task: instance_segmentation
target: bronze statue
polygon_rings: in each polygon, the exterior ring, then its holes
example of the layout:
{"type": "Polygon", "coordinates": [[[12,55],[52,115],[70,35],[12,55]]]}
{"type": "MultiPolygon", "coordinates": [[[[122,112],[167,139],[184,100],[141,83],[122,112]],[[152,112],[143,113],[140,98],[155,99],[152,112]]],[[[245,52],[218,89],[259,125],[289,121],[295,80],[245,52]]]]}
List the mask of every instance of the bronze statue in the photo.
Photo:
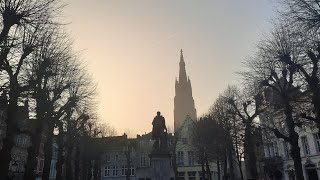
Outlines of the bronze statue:
{"type": "Polygon", "coordinates": [[[153,147],[155,151],[167,151],[167,141],[168,137],[167,130],[165,123],[165,119],[162,115],[161,117],[161,114],[158,110],[157,115],[153,120],[152,125],[153,125],[152,134],[152,140],[155,140],[153,147]]]}

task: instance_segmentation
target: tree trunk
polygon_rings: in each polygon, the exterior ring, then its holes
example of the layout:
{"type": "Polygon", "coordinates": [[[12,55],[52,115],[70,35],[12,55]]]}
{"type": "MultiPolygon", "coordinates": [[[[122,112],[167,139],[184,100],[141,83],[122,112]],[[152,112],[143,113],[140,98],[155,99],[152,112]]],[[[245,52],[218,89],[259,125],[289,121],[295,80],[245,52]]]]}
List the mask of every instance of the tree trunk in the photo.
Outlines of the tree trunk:
{"type": "Polygon", "coordinates": [[[68,142],[66,146],[66,179],[71,180],[73,180],[73,176],[72,163],[73,159],[72,157],[73,147],[73,140],[72,135],[73,131],[71,126],[71,122],[68,122],[67,129],[67,133],[66,142],[68,142]]]}
{"type": "MultiPolygon", "coordinates": [[[[317,126],[319,129],[320,125],[320,90],[319,79],[317,73],[318,75],[318,67],[315,74],[314,74],[309,78],[305,77],[310,89],[312,93],[312,102],[314,109],[315,117],[315,121],[317,124],[317,126]]],[[[314,66],[318,66],[318,63],[314,64],[312,65],[314,66]]],[[[320,133],[320,129],[317,130],[319,130],[319,135],[320,133]]]]}
{"type": "Polygon", "coordinates": [[[201,161],[202,175],[203,179],[206,180],[207,179],[206,176],[205,163],[204,156],[202,153],[201,157],[201,161]]]}
{"type": "Polygon", "coordinates": [[[291,150],[290,154],[294,162],[294,166],[295,172],[296,180],[304,180],[303,172],[302,167],[300,152],[300,149],[298,145],[298,141],[296,141],[295,145],[291,144],[291,150]]]}
{"type": "Polygon", "coordinates": [[[220,165],[220,161],[218,157],[216,162],[217,164],[217,170],[218,180],[221,180],[221,174],[220,165]]]}
{"type": "Polygon", "coordinates": [[[230,173],[230,180],[234,180],[234,173],[233,158],[233,149],[232,142],[229,142],[228,145],[228,151],[227,149],[228,153],[228,158],[230,173]]]}
{"type": "Polygon", "coordinates": [[[238,139],[236,135],[236,144],[235,142],[236,146],[236,153],[238,164],[237,162],[240,173],[241,180],[244,180],[243,175],[242,167],[241,156],[239,150],[238,143],[238,139]]]}
{"type": "Polygon", "coordinates": [[[63,125],[61,121],[60,123],[58,123],[59,132],[58,137],[58,154],[56,166],[57,173],[56,176],[56,180],[60,180],[64,179],[62,177],[62,168],[64,161],[63,152],[64,152],[63,148],[64,150],[64,140],[63,125]]]}
{"type": "Polygon", "coordinates": [[[17,132],[18,131],[16,122],[16,118],[14,118],[16,111],[12,109],[14,109],[14,107],[13,107],[8,110],[8,118],[7,123],[6,136],[3,140],[3,144],[2,148],[0,152],[0,160],[1,158],[0,167],[0,179],[6,179],[7,175],[8,175],[9,165],[9,164],[11,160],[11,149],[13,148],[14,144],[14,139],[17,132]]]}
{"type": "Polygon", "coordinates": [[[320,87],[317,86],[319,85],[315,85],[315,87],[311,88],[312,93],[313,91],[312,101],[314,109],[315,115],[315,121],[317,125],[318,130],[318,134],[320,138],[320,94],[319,90],[320,92],[320,87]]]}
{"type": "Polygon", "coordinates": [[[82,165],[83,163],[82,175],[82,179],[85,180],[86,180],[86,178],[88,175],[88,169],[89,165],[88,164],[88,160],[84,159],[83,159],[82,163],[83,161],[82,165]]]}
{"type": "MultiPolygon", "coordinates": [[[[12,24],[8,23],[5,23],[5,21],[3,21],[3,28],[0,34],[0,44],[3,44],[4,41],[7,37],[10,30],[10,28],[14,25],[11,23],[12,24]]],[[[3,61],[4,60],[0,60],[2,64],[3,61]]]]}
{"type": "Polygon", "coordinates": [[[54,132],[53,134],[54,128],[54,124],[55,123],[51,122],[52,120],[50,121],[47,133],[47,140],[45,144],[44,149],[45,158],[43,172],[42,176],[42,180],[49,180],[52,157],[53,140],[54,132]]]}
{"type": "Polygon", "coordinates": [[[76,155],[75,160],[75,174],[74,176],[75,180],[80,180],[80,168],[81,152],[80,153],[81,149],[80,140],[81,136],[77,141],[76,153],[75,157],[76,155]]]}
{"type": "Polygon", "coordinates": [[[87,148],[88,144],[88,137],[89,139],[88,135],[84,135],[83,139],[83,143],[84,147],[83,145],[82,160],[82,179],[85,180],[86,180],[86,176],[87,177],[89,172],[88,171],[89,167],[88,152],[87,148]]]}
{"type": "Polygon", "coordinates": [[[244,180],[242,168],[242,164],[241,159],[238,164],[239,165],[239,169],[241,178],[241,180],[244,180]]]}
{"type": "Polygon", "coordinates": [[[212,180],[212,176],[209,164],[208,157],[206,157],[206,162],[205,160],[206,166],[206,170],[208,179],[211,180],[212,180]]]}
{"type": "Polygon", "coordinates": [[[252,120],[250,119],[249,118],[245,124],[245,142],[244,146],[247,159],[245,160],[248,161],[244,164],[249,167],[245,168],[248,169],[250,173],[252,179],[254,180],[259,179],[257,169],[257,165],[256,161],[257,161],[256,155],[254,138],[252,132],[252,125],[251,127],[252,120]]]}
{"type": "Polygon", "coordinates": [[[28,148],[28,156],[25,170],[24,179],[27,180],[31,179],[35,179],[36,175],[35,171],[33,171],[37,168],[38,160],[37,162],[37,158],[39,155],[39,151],[41,142],[43,141],[42,136],[43,131],[44,123],[48,123],[46,117],[45,119],[46,104],[46,100],[43,99],[45,96],[42,91],[38,89],[36,92],[37,92],[35,96],[37,104],[36,111],[36,120],[35,131],[33,135],[32,136],[32,146],[28,148]]]}
{"type": "MultiPolygon", "coordinates": [[[[28,156],[25,171],[24,178],[25,180],[34,179],[36,175],[35,170],[37,166],[38,160],[37,162],[37,158],[39,154],[39,150],[42,137],[42,132],[40,126],[42,125],[36,125],[36,132],[32,137],[32,146],[28,148],[28,156]]],[[[36,121],[38,121],[37,119],[36,121]]]]}
{"type": "Polygon", "coordinates": [[[95,158],[94,162],[93,177],[94,180],[98,180],[99,170],[100,167],[99,166],[100,162],[99,164],[99,158],[95,158]]]}
{"type": "Polygon", "coordinates": [[[91,180],[92,176],[92,161],[90,160],[88,160],[88,167],[87,172],[88,172],[87,176],[87,180],[91,180]]]}
{"type": "Polygon", "coordinates": [[[227,180],[228,178],[227,162],[228,163],[227,153],[225,149],[224,153],[225,151],[223,158],[223,169],[224,173],[223,176],[223,180],[227,180]]]}
{"type": "Polygon", "coordinates": [[[0,152],[0,160],[1,158],[0,165],[0,179],[6,179],[6,178],[8,174],[9,166],[11,159],[11,149],[13,148],[14,144],[14,140],[15,136],[18,132],[17,121],[16,115],[18,110],[18,106],[17,104],[19,93],[18,88],[18,84],[10,84],[9,100],[9,104],[7,110],[6,126],[7,126],[6,132],[6,136],[3,140],[3,143],[2,148],[0,152]]]}
{"type": "Polygon", "coordinates": [[[302,165],[301,160],[300,150],[298,142],[299,140],[299,135],[295,130],[295,124],[293,118],[293,109],[288,100],[286,100],[285,105],[285,110],[286,122],[288,127],[289,135],[289,142],[291,146],[290,154],[293,159],[294,163],[294,165],[296,180],[304,180],[302,165]]]}
{"type": "MultiPolygon", "coordinates": [[[[234,129],[235,127],[235,147],[236,155],[238,163],[237,163],[239,168],[241,180],[244,180],[243,175],[242,167],[241,156],[239,151],[238,138],[238,133],[237,128],[234,120],[233,125],[234,129]]],[[[235,120],[235,117],[234,118],[235,120]]]]}

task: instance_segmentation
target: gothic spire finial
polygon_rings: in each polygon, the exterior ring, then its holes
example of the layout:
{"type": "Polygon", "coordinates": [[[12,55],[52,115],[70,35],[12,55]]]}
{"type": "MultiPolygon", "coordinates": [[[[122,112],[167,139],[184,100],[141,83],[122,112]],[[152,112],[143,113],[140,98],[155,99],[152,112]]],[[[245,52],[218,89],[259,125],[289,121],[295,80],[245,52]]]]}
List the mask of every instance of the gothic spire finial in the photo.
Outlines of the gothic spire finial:
{"type": "Polygon", "coordinates": [[[184,59],[183,54],[182,48],[181,50],[180,53],[181,51],[179,66],[180,66],[179,73],[179,82],[187,82],[187,77],[186,72],[184,59]]]}
{"type": "Polygon", "coordinates": [[[181,48],[180,53],[181,51],[180,57],[180,61],[184,61],[183,54],[183,50],[181,48]]]}

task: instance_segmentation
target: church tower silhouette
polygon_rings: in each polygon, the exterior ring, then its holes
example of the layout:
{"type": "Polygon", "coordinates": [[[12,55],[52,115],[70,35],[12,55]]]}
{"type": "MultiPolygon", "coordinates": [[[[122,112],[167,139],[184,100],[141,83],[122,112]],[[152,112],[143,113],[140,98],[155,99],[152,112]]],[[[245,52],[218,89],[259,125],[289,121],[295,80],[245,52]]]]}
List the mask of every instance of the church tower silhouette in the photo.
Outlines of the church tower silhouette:
{"type": "Polygon", "coordinates": [[[196,115],[196,111],[193,97],[192,96],[192,89],[190,79],[187,75],[185,67],[185,65],[182,48],[181,51],[179,66],[179,77],[180,78],[176,79],[175,86],[174,108],[174,131],[176,132],[180,127],[184,121],[187,117],[188,116],[193,120],[195,121],[197,117],[196,115]]]}

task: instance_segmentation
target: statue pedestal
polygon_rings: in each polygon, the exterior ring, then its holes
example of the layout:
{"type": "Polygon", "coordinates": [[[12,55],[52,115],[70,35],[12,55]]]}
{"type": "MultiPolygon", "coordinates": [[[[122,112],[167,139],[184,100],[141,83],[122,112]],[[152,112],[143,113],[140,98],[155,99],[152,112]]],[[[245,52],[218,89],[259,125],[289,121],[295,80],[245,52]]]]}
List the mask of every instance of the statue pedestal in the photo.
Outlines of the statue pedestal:
{"type": "Polygon", "coordinates": [[[151,160],[152,178],[152,180],[170,180],[170,173],[171,169],[170,162],[171,161],[170,154],[165,152],[155,152],[153,151],[149,156],[151,160]]]}

